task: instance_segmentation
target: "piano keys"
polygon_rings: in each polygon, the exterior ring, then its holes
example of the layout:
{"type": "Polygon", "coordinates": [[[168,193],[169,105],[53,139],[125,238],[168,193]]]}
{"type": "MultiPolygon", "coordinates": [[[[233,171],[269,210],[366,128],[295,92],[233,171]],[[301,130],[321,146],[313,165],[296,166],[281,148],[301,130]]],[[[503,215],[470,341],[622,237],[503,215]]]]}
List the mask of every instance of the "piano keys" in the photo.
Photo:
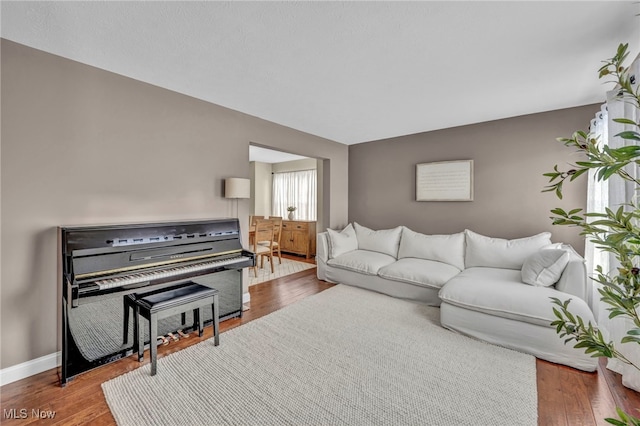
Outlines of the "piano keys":
{"type": "MultiPolygon", "coordinates": [[[[65,384],[76,375],[131,354],[133,338],[123,336],[124,322],[123,297],[129,293],[154,290],[194,282],[219,289],[220,320],[242,316],[242,268],[255,265],[255,254],[242,249],[238,219],[216,219],[211,220],[96,226],[61,227],[58,231],[59,241],[59,277],[62,290],[62,364],[61,385],[65,384]]],[[[175,332],[180,326],[180,314],[159,324],[159,333],[175,332]]],[[[212,320],[210,309],[204,313],[206,323],[212,320]]],[[[156,336],[146,336],[146,341],[154,341],[156,336]]],[[[190,326],[192,322],[189,312],[186,324],[190,326]]],[[[134,330],[131,323],[128,330],[134,330]]]]}

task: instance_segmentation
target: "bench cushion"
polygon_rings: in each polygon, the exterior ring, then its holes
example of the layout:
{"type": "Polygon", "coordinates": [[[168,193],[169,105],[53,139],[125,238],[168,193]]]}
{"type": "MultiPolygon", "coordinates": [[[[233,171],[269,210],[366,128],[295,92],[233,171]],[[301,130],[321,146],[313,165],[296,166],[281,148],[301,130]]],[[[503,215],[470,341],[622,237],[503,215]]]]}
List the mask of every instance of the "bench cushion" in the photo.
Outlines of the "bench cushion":
{"type": "Polygon", "coordinates": [[[151,312],[155,312],[195,301],[201,299],[214,296],[219,291],[213,288],[194,283],[189,285],[147,293],[135,293],[134,295],[136,304],[147,309],[151,312]]]}

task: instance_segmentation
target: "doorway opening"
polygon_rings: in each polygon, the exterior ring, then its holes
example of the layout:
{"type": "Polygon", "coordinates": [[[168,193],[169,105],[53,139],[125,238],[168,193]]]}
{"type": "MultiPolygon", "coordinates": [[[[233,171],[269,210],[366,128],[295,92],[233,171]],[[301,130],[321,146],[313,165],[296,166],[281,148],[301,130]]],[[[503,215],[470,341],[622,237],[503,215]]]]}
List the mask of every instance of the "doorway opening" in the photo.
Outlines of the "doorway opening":
{"type": "MultiPolygon", "coordinates": [[[[280,246],[288,261],[314,262],[317,233],[323,230],[328,219],[325,187],[328,176],[328,160],[304,156],[250,143],[249,152],[251,188],[249,216],[264,217],[274,216],[283,218],[280,246]],[[288,207],[296,207],[293,211],[289,211],[288,207]]],[[[254,274],[250,271],[250,285],[257,284],[254,274]]],[[[271,275],[262,271],[261,283],[271,275]]],[[[276,259],[274,263],[278,267],[280,260],[276,259]]],[[[290,268],[293,274],[297,268],[290,268]]]]}

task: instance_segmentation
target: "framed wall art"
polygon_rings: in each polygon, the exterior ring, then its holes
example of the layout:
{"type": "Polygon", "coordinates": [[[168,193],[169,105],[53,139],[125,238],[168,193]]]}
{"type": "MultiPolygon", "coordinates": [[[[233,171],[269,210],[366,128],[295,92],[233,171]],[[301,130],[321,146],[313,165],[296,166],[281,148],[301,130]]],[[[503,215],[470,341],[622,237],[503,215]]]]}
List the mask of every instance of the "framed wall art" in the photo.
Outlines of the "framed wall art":
{"type": "Polygon", "coordinates": [[[459,161],[447,161],[416,164],[416,201],[473,201],[473,160],[461,160],[459,161]]]}

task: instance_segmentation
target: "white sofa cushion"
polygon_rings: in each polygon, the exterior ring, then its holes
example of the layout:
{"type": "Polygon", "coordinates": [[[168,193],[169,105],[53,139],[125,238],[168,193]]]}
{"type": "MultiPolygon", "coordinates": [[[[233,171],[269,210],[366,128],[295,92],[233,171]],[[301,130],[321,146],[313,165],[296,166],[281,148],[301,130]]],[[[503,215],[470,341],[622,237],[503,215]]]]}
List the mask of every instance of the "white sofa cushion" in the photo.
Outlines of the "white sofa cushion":
{"type": "Polygon", "coordinates": [[[555,318],[550,297],[556,297],[562,300],[573,299],[571,303],[572,313],[588,319],[593,317],[586,303],[580,299],[556,290],[552,287],[545,287],[531,286],[520,282],[520,271],[505,269],[476,267],[465,270],[447,282],[438,293],[443,302],[492,315],[548,327],[555,318]]]}
{"type": "Polygon", "coordinates": [[[379,252],[358,249],[344,254],[336,258],[328,260],[327,264],[335,267],[353,271],[369,275],[377,275],[379,269],[396,261],[395,257],[390,256],[379,252]]]}
{"type": "Polygon", "coordinates": [[[460,273],[459,269],[449,264],[431,260],[412,258],[404,258],[382,268],[378,272],[379,276],[386,279],[413,284],[425,287],[440,288],[450,279],[460,273]]]}
{"type": "Polygon", "coordinates": [[[567,250],[561,249],[542,249],[527,258],[524,262],[521,273],[522,281],[527,284],[546,287],[554,285],[559,279],[569,261],[570,254],[567,250]]]}
{"type": "Polygon", "coordinates": [[[336,231],[331,229],[327,229],[329,245],[329,258],[334,258],[339,256],[342,254],[358,249],[358,243],[353,225],[349,224],[341,231],[336,231]]]}
{"type": "Polygon", "coordinates": [[[353,222],[358,243],[358,249],[378,252],[386,254],[397,258],[398,249],[402,230],[401,226],[392,229],[380,230],[373,230],[353,222]]]}
{"type": "Polygon", "coordinates": [[[522,270],[521,269],[526,258],[535,253],[542,247],[551,243],[550,238],[552,233],[544,232],[530,237],[510,240],[498,238],[487,237],[473,232],[469,230],[465,230],[466,243],[465,258],[465,264],[466,268],[475,267],[490,267],[522,270]]]}
{"type": "Polygon", "coordinates": [[[465,236],[462,232],[450,235],[428,235],[416,232],[406,227],[403,227],[398,253],[398,259],[407,258],[414,258],[430,260],[446,263],[455,266],[458,270],[463,270],[465,266],[464,261],[464,250],[465,236]]]}

